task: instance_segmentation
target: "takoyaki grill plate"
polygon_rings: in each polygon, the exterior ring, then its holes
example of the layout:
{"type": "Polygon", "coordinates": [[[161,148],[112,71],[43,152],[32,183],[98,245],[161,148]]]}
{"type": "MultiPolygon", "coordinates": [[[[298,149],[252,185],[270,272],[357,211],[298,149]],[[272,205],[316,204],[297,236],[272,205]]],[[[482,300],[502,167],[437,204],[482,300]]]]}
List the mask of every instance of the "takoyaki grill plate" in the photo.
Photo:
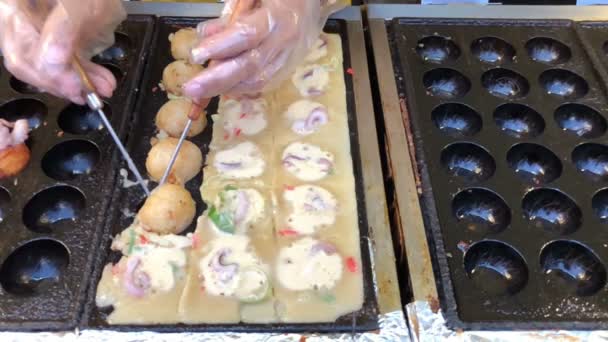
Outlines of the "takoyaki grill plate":
{"type": "MultiPolygon", "coordinates": [[[[351,136],[351,142],[358,202],[362,260],[364,273],[365,299],[363,307],[360,311],[339,318],[335,323],[327,324],[246,324],[154,325],[139,326],[133,325],[108,325],[105,319],[108,312],[98,309],[95,304],[96,287],[100,279],[103,266],[112,261],[117,261],[120,255],[110,251],[111,238],[132,223],[133,215],[143,203],[143,192],[134,187],[126,189],[119,186],[114,202],[116,204],[101,243],[101,251],[95,261],[96,266],[85,312],[82,328],[109,329],[123,331],[135,331],[148,330],[162,332],[290,332],[345,332],[374,330],[378,328],[377,305],[373,283],[368,238],[368,227],[366,218],[361,159],[358,148],[355,103],[352,80],[346,71],[350,66],[350,54],[348,48],[348,36],[345,23],[340,20],[330,20],[325,27],[325,32],[341,34],[344,54],[344,65],[351,136]]],[[[145,170],[145,161],[151,146],[149,141],[156,136],[157,131],[154,121],[157,112],[167,100],[167,95],[159,86],[164,68],[173,61],[170,51],[169,35],[181,28],[194,26],[205,18],[160,17],[151,46],[151,53],[141,88],[141,93],[135,112],[135,118],[130,131],[128,147],[135,162],[140,170],[145,170]]],[[[197,205],[197,217],[206,209],[199,195],[203,175],[199,175],[186,184],[186,188],[192,193],[197,205]]],[[[211,117],[204,132],[190,140],[202,149],[204,158],[208,154],[212,134],[211,117]]],[[[218,100],[214,99],[207,111],[209,115],[216,112],[218,100]]],[[[195,227],[194,223],[184,233],[192,232],[195,227]]]]}
{"type": "MultiPolygon", "coordinates": [[[[0,69],[0,118],[11,121],[26,117],[32,129],[27,144],[31,151],[31,158],[26,169],[15,177],[0,181],[0,324],[0,330],[69,330],[76,327],[81,316],[95,256],[106,219],[106,213],[114,187],[117,156],[111,139],[98,116],[87,109],[43,93],[11,76],[2,65],[0,69]]],[[[154,18],[146,16],[131,16],[118,27],[115,46],[96,57],[94,61],[107,66],[118,77],[118,86],[113,97],[106,102],[106,114],[121,137],[125,137],[126,124],[130,119],[144,62],[154,26],[154,18]]]]}
{"type": "Polygon", "coordinates": [[[412,123],[417,164],[421,172],[423,191],[422,201],[427,231],[432,248],[444,314],[450,327],[461,329],[605,329],[608,325],[608,294],[605,262],[608,258],[608,230],[606,224],[605,164],[608,158],[605,145],[608,105],[604,85],[570,21],[541,20],[398,19],[388,25],[399,89],[405,94],[412,123]]]}

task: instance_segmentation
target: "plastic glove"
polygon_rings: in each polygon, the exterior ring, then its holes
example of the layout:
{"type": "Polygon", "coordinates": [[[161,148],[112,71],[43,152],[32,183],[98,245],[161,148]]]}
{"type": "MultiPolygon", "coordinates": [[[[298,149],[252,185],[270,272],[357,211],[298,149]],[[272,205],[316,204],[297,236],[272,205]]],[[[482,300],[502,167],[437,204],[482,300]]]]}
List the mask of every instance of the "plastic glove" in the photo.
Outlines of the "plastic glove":
{"type": "Polygon", "coordinates": [[[279,85],[281,81],[287,78],[299,63],[303,61],[312,45],[318,37],[327,18],[332,11],[340,8],[336,1],[316,0],[261,0],[259,6],[251,9],[256,0],[239,0],[250,10],[240,15],[233,23],[228,23],[237,1],[231,0],[226,2],[221,18],[201,23],[198,27],[200,42],[192,51],[191,62],[201,64],[209,60],[219,61],[183,85],[185,95],[195,100],[212,97],[221,94],[230,94],[234,95],[255,93],[271,89],[279,85]]]}
{"type": "Polygon", "coordinates": [[[55,96],[66,98],[77,104],[84,104],[83,86],[77,73],[72,66],[72,61],[75,55],[79,56],[80,61],[100,95],[110,98],[116,86],[116,80],[110,71],[89,61],[91,57],[113,44],[115,27],[127,16],[120,0],[0,0],[0,48],[4,55],[4,61],[8,70],[17,78],[55,96]]]}

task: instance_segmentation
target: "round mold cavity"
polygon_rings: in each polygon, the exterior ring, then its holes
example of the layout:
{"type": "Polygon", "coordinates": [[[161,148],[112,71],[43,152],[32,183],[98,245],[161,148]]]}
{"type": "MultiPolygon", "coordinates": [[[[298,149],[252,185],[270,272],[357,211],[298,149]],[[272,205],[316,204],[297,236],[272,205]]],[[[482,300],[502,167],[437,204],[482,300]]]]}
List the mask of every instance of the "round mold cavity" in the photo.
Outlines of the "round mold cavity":
{"type": "Polygon", "coordinates": [[[562,293],[565,295],[590,296],[596,293],[606,285],[606,271],[605,267],[593,251],[579,242],[564,240],[556,240],[545,245],[541,251],[540,256],[540,264],[544,274],[545,285],[545,289],[554,292],[562,293]]]}
{"type": "Polygon", "coordinates": [[[100,158],[100,151],[97,145],[87,140],[71,140],[60,143],[49,150],[42,159],[42,168],[47,175],[55,180],[64,181],[71,180],[79,176],[90,174],[94,169],[100,158]]]}
{"type": "Polygon", "coordinates": [[[24,82],[13,76],[11,76],[9,83],[12,89],[22,94],[36,94],[41,92],[39,89],[29,84],[24,82]]]}
{"type": "Polygon", "coordinates": [[[416,49],[416,51],[421,58],[426,62],[435,63],[442,63],[458,59],[461,53],[459,48],[451,39],[439,36],[429,36],[419,40],[416,49]]]}
{"type": "Polygon", "coordinates": [[[66,246],[56,240],[48,239],[39,239],[27,243],[17,248],[9,255],[0,268],[0,283],[4,289],[9,293],[20,296],[28,296],[37,295],[43,292],[53,285],[59,283],[70,261],[70,254],[66,246]]]}
{"type": "Polygon", "coordinates": [[[571,57],[571,52],[569,47],[557,40],[546,37],[537,37],[528,41],[525,47],[531,59],[537,62],[552,64],[559,64],[567,62],[571,57]]]}
{"type": "Polygon", "coordinates": [[[450,136],[457,137],[463,137],[472,136],[479,132],[482,126],[482,117],[473,109],[465,105],[457,103],[447,103],[437,106],[432,112],[432,119],[437,128],[444,133],[450,136]]]}
{"type": "Polygon", "coordinates": [[[96,56],[95,59],[101,62],[110,62],[114,63],[128,59],[128,54],[131,44],[131,40],[125,33],[115,32],[115,42],[113,45],[96,56]]]}
{"type": "Polygon", "coordinates": [[[514,146],[507,152],[507,160],[509,167],[515,171],[515,174],[525,181],[536,185],[549,183],[560,177],[562,170],[562,164],[558,157],[550,150],[540,145],[529,143],[522,143],[514,146]]]}
{"type": "Polygon", "coordinates": [[[591,179],[595,181],[604,181],[608,180],[608,146],[594,143],[586,143],[576,147],[572,153],[572,160],[576,168],[591,179]]]}
{"type": "Polygon", "coordinates": [[[592,207],[595,214],[603,223],[608,223],[608,188],[603,188],[605,189],[600,190],[593,196],[592,201],[592,207]]]}
{"type": "Polygon", "coordinates": [[[454,198],[452,202],[452,213],[457,220],[470,231],[486,234],[497,233],[502,231],[510,224],[511,218],[511,210],[502,198],[490,190],[479,188],[471,188],[459,192],[454,198]]]}
{"type": "Polygon", "coordinates": [[[4,119],[10,121],[15,121],[21,119],[27,119],[30,129],[33,130],[39,127],[43,124],[44,119],[48,112],[46,105],[39,101],[34,99],[17,99],[4,104],[0,108],[0,119],[4,119]]]}
{"type": "Polygon", "coordinates": [[[452,99],[462,97],[467,94],[471,87],[471,83],[466,77],[456,70],[445,68],[438,68],[426,72],[423,77],[423,83],[429,95],[445,99],[452,99]]]}
{"type": "Polygon", "coordinates": [[[540,228],[552,233],[563,235],[572,233],[578,229],[582,222],[582,212],[576,203],[567,195],[557,190],[545,188],[540,188],[529,192],[523,197],[522,206],[524,217],[534,226],[540,228]]]}
{"type": "Polygon", "coordinates": [[[588,93],[589,89],[587,82],[580,76],[570,71],[562,69],[551,69],[543,72],[539,77],[539,82],[547,94],[569,100],[577,99],[583,97],[588,93]]]}
{"type": "Polygon", "coordinates": [[[562,130],[569,133],[582,138],[596,138],[604,134],[607,128],[607,123],[600,113],[588,106],[574,103],[571,103],[560,106],[555,112],[555,121],[562,130]]]}
{"type": "Polygon", "coordinates": [[[31,230],[38,233],[50,233],[59,229],[66,229],[76,221],[79,215],[85,209],[85,197],[81,191],[74,187],[65,185],[60,185],[43,190],[32,197],[25,206],[23,210],[23,223],[31,230]]]}
{"type": "Polygon", "coordinates": [[[511,70],[502,68],[497,68],[486,71],[482,76],[482,85],[488,92],[494,96],[505,99],[515,99],[524,97],[528,94],[530,86],[527,80],[519,74],[511,70]]]}
{"type": "Polygon", "coordinates": [[[521,254],[512,247],[504,243],[493,240],[484,240],[475,243],[469,247],[464,256],[464,267],[467,274],[477,288],[481,290],[489,296],[511,295],[515,294],[524,288],[528,280],[528,268],[524,259],[521,254]]]}
{"type": "Polygon", "coordinates": [[[100,65],[109,70],[114,76],[117,82],[117,84],[121,83],[122,80],[124,76],[124,73],[117,65],[109,63],[101,63],[100,65]]]}
{"type": "Polygon", "coordinates": [[[493,64],[499,64],[512,61],[515,57],[516,52],[512,45],[499,38],[493,37],[483,37],[475,40],[471,45],[472,54],[478,59],[483,62],[493,64]]]}
{"type": "Polygon", "coordinates": [[[1,223],[6,219],[8,211],[10,207],[11,197],[10,193],[5,188],[1,187],[0,188],[0,223],[1,223]]]}
{"type": "Polygon", "coordinates": [[[459,177],[469,182],[480,182],[488,179],[494,174],[496,167],[493,157],[483,148],[477,145],[470,143],[455,143],[444,148],[441,154],[441,163],[446,170],[453,176],[459,177]]]}
{"type": "MultiPolygon", "coordinates": [[[[87,106],[80,106],[75,104],[71,104],[61,112],[58,118],[58,125],[65,132],[73,134],[87,134],[91,132],[104,129],[103,121],[97,112],[92,110],[87,106]]],[[[104,111],[109,120],[112,114],[110,105],[104,102],[104,111]]]]}
{"type": "Polygon", "coordinates": [[[543,118],[538,112],[531,108],[522,104],[510,103],[499,106],[494,113],[494,120],[497,126],[506,134],[515,138],[532,138],[541,134],[545,128],[545,122],[543,118]]]}

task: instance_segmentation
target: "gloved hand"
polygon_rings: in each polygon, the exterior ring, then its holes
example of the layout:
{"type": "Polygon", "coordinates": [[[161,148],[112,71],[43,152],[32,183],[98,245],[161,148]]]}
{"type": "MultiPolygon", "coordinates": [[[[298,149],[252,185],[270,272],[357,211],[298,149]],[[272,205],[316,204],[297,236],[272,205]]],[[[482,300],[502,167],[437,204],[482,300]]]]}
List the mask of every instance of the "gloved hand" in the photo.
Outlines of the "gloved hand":
{"type": "Polygon", "coordinates": [[[256,93],[273,88],[286,78],[305,57],[320,33],[329,14],[340,7],[334,0],[259,0],[259,5],[251,10],[254,0],[239,0],[250,10],[238,16],[232,24],[228,21],[237,1],[227,0],[221,18],[201,23],[198,27],[200,42],[193,50],[191,58],[193,63],[201,64],[209,60],[219,61],[195,77],[184,85],[184,94],[195,100],[212,97],[221,94],[229,94],[236,95],[250,93],[256,93]]]}
{"type": "Polygon", "coordinates": [[[90,58],[112,44],[114,39],[114,29],[126,16],[121,0],[0,0],[0,49],[3,54],[6,67],[17,78],[55,96],[66,98],[77,104],[84,104],[83,87],[79,77],[72,65],[73,56],[77,55],[95,87],[101,96],[110,97],[116,86],[116,81],[111,72],[102,67],[91,62],[90,58]]]}

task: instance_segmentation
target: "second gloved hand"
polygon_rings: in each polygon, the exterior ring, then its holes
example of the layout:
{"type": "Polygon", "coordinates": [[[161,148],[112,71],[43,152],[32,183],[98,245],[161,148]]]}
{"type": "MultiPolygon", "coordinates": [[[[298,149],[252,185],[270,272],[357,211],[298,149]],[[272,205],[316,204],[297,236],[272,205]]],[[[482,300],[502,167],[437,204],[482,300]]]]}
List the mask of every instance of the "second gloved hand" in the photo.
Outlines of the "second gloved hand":
{"type": "Polygon", "coordinates": [[[4,56],[4,62],[8,70],[17,78],[55,96],[66,98],[77,104],[84,104],[83,86],[77,73],[72,66],[72,61],[75,55],[79,56],[80,61],[100,95],[109,98],[116,87],[116,81],[111,72],[89,60],[95,54],[100,52],[112,43],[115,28],[126,16],[121,0],[0,0],[0,49],[4,56]]]}
{"type": "MultiPolygon", "coordinates": [[[[221,94],[233,94],[256,93],[271,88],[287,77],[305,57],[308,51],[319,35],[329,13],[324,13],[320,0],[260,0],[260,5],[242,14],[232,23],[227,22],[237,1],[226,1],[226,5],[222,18],[201,23],[198,28],[201,43],[192,50],[192,62],[200,64],[212,59],[217,62],[184,85],[184,94],[193,99],[209,98],[221,94]]],[[[250,8],[254,0],[241,0],[241,4],[250,8]]]]}

